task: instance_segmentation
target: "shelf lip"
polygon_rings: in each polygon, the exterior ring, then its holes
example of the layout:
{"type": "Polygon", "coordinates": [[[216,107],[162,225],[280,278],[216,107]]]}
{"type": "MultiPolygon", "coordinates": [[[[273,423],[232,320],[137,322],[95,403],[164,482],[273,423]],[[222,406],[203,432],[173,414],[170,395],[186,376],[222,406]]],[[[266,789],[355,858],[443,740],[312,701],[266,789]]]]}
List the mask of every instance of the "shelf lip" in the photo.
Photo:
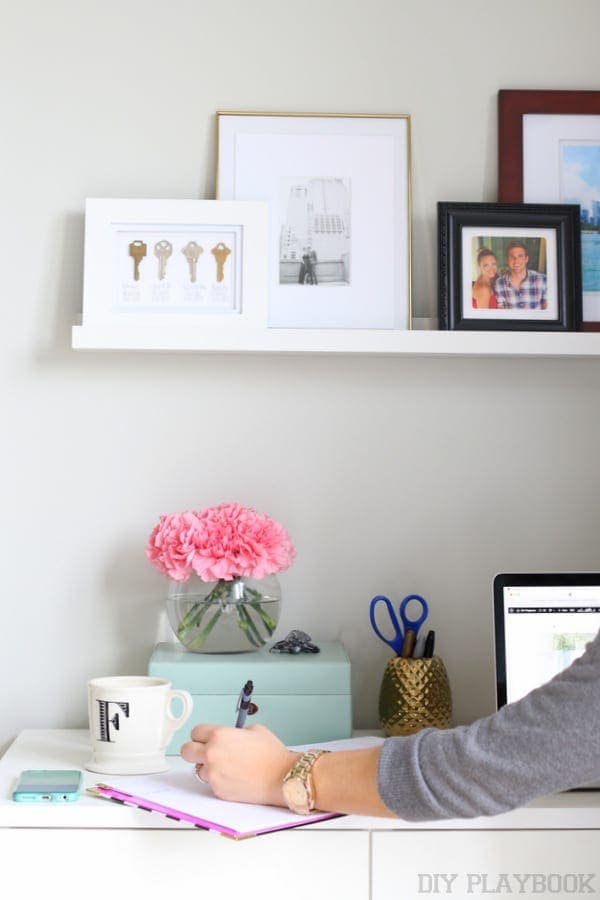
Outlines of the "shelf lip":
{"type": "Polygon", "coordinates": [[[72,329],[72,347],[77,350],[163,352],[344,354],[361,355],[424,356],[591,357],[600,357],[600,332],[497,332],[412,330],[264,329],[256,333],[217,337],[204,335],[200,327],[175,328],[150,325],[116,327],[76,325],[72,329]]]}

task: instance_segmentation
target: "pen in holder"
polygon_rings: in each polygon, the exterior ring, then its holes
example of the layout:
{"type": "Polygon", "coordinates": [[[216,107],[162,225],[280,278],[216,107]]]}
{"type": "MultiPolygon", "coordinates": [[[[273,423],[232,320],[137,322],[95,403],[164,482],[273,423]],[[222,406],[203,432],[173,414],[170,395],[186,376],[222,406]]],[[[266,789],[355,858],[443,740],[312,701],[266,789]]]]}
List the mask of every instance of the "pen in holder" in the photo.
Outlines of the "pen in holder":
{"type": "Polygon", "coordinates": [[[409,735],[429,727],[446,728],[451,724],[452,707],[450,687],[447,671],[441,658],[436,656],[429,658],[404,658],[396,656],[389,660],[384,672],[379,695],[379,718],[381,727],[387,736],[409,735]]]}

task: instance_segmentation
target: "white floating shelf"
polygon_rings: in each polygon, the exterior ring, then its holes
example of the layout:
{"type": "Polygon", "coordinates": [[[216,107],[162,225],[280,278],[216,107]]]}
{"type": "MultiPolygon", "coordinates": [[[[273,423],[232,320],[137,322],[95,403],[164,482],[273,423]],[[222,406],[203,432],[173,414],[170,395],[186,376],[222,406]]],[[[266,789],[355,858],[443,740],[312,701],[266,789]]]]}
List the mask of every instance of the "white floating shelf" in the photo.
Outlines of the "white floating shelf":
{"type": "Polygon", "coordinates": [[[72,347],[81,350],[155,351],[239,353],[308,353],[417,356],[489,356],[600,357],[600,332],[479,332],[418,330],[406,331],[394,330],[264,329],[257,333],[247,333],[222,337],[208,337],[199,326],[175,328],[145,325],[132,327],[74,326],[72,330],[72,347]]]}

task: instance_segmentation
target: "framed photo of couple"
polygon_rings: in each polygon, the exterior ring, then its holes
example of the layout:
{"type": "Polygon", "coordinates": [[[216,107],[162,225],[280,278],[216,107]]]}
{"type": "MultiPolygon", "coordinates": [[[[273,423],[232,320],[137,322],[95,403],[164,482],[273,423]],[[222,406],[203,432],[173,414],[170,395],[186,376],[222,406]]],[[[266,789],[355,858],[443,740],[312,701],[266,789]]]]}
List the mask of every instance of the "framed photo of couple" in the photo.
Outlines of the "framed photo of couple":
{"type": "Polygon", "coordinates": [[[467,330],[571,331],[578,329],[581,317],[579,209],[576,205],[531,204],[438,203],[440,316],[440,329],[467,330]]]}
{"type": "Polygon", "coordinates": [[[499,201],[506,202],[578,204],[581,229],[582,301],[582,330],[600,331],[600,91],[584,91],[502,90],[498,98],[499,124],[499,201]]]}

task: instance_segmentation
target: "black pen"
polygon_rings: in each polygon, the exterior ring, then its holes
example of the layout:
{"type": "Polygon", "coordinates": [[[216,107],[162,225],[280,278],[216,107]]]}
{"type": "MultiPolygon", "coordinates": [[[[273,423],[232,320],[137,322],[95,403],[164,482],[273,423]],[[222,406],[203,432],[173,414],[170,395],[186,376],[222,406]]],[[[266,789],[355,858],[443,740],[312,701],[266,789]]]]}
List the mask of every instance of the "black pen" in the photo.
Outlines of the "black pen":
{"type": "Polygon", "coordinates": [[[435,631],[430,630],[427,635],[423,654],[423,658],[429,658],[433,657],[435,641],[435,631]]]}
{"type": "Polygon", "coordinates": [[[243,728],[251,706],[251,698],[253,691],[253,682],[249,679],[243,687],[240,693],[237,704],[236,709],[238,713],[235,725],[236,728],[243,728]]]}

